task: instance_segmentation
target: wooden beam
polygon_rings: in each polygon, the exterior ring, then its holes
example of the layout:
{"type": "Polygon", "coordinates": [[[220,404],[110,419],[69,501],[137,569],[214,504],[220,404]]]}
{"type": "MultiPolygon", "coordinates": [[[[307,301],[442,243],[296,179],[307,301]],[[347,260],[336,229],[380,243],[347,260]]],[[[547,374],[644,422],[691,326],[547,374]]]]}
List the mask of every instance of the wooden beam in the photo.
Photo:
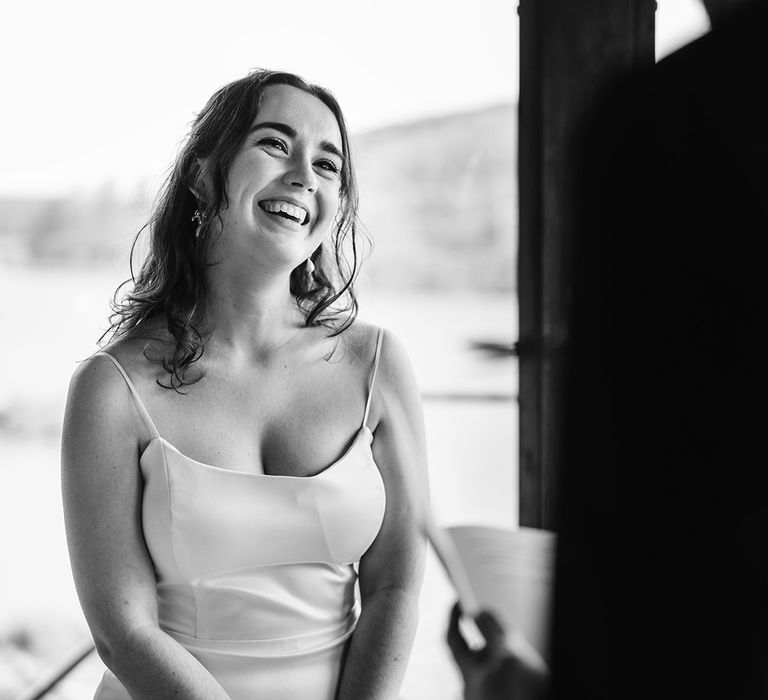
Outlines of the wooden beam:
{"type": "Polygon", "coordinates": [[[566,185],[575,166],[569,153],[571,132],[607,85],[628,72],[654,62],[654,0],[520,0],[519,201],[519,237],[518,266],[520,382],[520,525],[556,529],[557,477],[561,462],[559,439],[565,379],[563,348],[568,341],[569,257],[570,233],[566,185]]]}

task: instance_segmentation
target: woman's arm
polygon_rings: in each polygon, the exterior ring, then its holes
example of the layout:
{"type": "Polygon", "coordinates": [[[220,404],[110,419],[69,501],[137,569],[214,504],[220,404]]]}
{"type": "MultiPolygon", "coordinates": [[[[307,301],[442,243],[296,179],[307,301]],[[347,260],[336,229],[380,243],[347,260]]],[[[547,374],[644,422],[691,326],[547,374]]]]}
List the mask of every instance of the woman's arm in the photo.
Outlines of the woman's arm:
{"type": "Polygon", "coordinates": [[[342,674],[338,700],[393,700],[397,698],[406,668],[418,621],[418,597],[424,568],[425,548],[423,525],[428,499],[425,439],[419,392],[405,350],[388,332],[384,339],[376,383],[373,413],[378,417],[373,445],[374,457],[384,480],[387,502],[383,523],[377,538],[361,560],[359,574],[362,609],[357,628],[353,634],[342,674]]]}
{"type": "Polygon", "coordinates": [[[159,628],[153,567],[143,537],[141,522],[142,483],[139,468],[139,435],[146,432],[126,384],[107,358],[96,357],[84,362],[75,373],[70,386],[64,422],[62,449],[62,487],[67,538],[77,592],[99,654],[105,663],[135,699],[164,699],[176,697],[192,700],[228,700],[228,696],[207,670],[187,651],[159,628]]]}

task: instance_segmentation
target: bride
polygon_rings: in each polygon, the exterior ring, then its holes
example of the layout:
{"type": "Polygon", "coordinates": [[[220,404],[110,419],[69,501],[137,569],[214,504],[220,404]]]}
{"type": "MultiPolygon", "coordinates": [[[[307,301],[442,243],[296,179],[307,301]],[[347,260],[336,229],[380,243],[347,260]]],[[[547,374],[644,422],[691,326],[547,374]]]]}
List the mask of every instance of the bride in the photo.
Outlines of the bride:
{"type": "Polygon", "coordinates": [[[111,342],[79,366],[71,382],[63,430],[62,481],[67,536],[76,587],[98,651],[108,668],[96,698],[143,698],[309,700],[397,698],[414,635],[424,556],[420,525],[427,499],[424,435],[418,391],[404,351],[392,334],[355,320],[357,305],[351,287],[357,269],[356,190],[346,126],[338,103],[328,91],[287,72],[256,71],[214,93],[194,124],[150,220],[150,249],[130,293],[114,309],[111,342]],[[344,264],[344,245],[352,249],[352,266],[344,264]]]}

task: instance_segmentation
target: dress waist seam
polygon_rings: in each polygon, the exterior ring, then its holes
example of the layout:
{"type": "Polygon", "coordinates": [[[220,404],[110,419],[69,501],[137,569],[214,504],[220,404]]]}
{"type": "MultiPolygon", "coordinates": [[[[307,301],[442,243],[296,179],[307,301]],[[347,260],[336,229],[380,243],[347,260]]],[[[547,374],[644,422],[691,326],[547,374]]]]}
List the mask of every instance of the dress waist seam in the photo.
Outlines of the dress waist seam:
{"type": "Polygon", "coordinates": [[[353,634],[359,615],[359,609],[357,605],[340,624],[296,635],[276,638],[258,639],[219,639],[196,637],[164,627],[164,632],[189,649],[231,655],[266,657],[307,654],[335,647],[345,642],[353,634]]]}

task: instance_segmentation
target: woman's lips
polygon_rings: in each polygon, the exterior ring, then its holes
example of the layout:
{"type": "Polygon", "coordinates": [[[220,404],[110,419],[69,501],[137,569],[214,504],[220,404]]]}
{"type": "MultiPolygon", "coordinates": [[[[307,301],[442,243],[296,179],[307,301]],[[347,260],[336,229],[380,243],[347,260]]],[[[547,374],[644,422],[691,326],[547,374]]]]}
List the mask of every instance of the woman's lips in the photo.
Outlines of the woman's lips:
{"type": "Polygon", "coordinates": [[[259,207],[265,212],[283,217],[301,225],[308,223],[310,217],[308,211],[302,207],[279,199],[269,199],[258,202],[259,207]]]}

